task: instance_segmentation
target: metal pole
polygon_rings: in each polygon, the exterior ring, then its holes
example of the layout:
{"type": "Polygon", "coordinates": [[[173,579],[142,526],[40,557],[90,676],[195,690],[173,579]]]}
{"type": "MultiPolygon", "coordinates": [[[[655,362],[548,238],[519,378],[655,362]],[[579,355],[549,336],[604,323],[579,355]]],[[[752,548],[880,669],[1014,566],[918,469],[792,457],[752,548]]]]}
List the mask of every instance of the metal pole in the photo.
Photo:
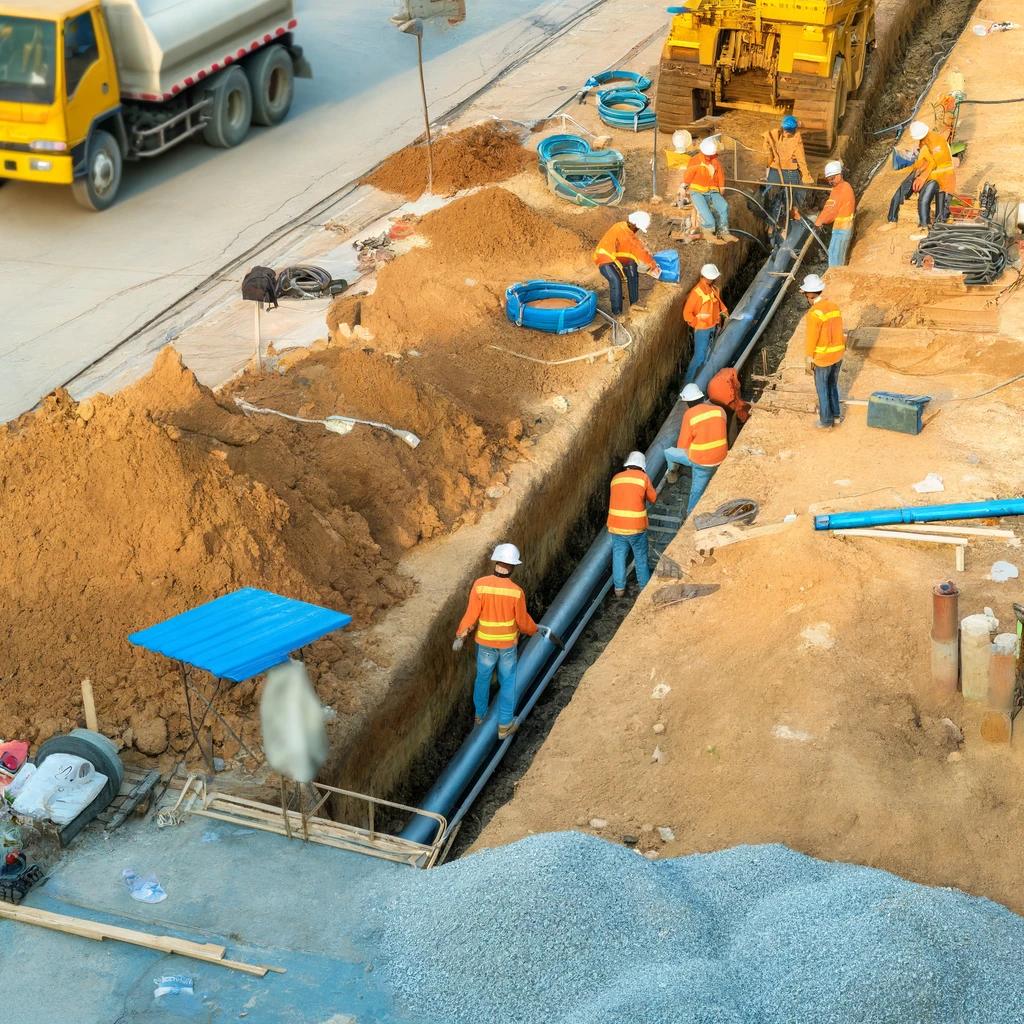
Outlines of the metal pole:
{"type": "Polygon", "coordinates": [[[427,190],[428,194],[432,194],[433,167],[432,162],[432,140],[423,68],[422,45],[422,33],[416,35],[417,45],[418,67],[424,115],[428,155],[428,179],[427,190]]]}
{"type": "Polygon", "coordinates": [[[257,368],[262,370],[263,366],[261,352],[261,303],[257,300],[254,304],[254,323],[255,351],[254,355],[257,368]]]}
{"type": "Polygon", "coordinates": [[[656,118],[653,127],[652,162],[652,200],[657,194],[657,149],[658,129],[656,118]]]}

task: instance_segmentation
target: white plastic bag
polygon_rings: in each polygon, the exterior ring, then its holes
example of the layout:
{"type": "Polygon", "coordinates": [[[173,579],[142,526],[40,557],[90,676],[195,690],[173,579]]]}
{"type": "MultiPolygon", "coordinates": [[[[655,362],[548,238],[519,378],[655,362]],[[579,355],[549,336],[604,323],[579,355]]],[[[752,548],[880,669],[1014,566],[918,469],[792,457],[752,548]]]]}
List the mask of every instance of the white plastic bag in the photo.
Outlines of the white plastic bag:
{"type": "Polygon", "coordinates": [[[107,783],[107,776],[98,773],[89,761],[71,754],[56,753],[47,757],[37,769],[14,801],[13,808],[16,814],[32,818],[49,820],[59,825],[69,824],[97,796],[107,783]]]}

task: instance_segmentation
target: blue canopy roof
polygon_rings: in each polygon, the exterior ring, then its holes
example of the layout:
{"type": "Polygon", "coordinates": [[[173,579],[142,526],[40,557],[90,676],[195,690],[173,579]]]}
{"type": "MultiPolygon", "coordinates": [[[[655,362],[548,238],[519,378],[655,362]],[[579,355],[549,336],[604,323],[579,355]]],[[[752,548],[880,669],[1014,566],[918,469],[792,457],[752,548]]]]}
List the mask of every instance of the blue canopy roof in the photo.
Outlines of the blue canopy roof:
{"type": "Polygon", "coordinates": [[[241,682],[285,661],[290,653],[335,630],[346,627],[352,620],[350,615],[254,588],[243,588],[130,635],[128,639],[131,643],[202,669],[217,677],[241,682]]]}

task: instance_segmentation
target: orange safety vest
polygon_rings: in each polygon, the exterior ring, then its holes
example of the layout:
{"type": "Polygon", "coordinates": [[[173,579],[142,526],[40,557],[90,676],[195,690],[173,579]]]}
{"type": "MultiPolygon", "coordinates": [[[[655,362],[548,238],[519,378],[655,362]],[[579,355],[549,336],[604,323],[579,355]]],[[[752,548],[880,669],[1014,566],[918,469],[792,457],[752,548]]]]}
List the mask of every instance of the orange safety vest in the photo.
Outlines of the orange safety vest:
{"type": "Polygon", "coordinates": [[[524,591],[508,577],[490,575],[476,580],[472,587],[467,608],[457,630],[458,635],[463,635],[477,625],[476,642],[483,646],[499,649],[515,648],[520,632],[530,637],[537,632],[537,625],[527,611],[524,591]]]}
{"type": "Polygon", "coordinates": [[[728,311],[721,299],[720,294],[714,286],[709,284],[705,286],[701,281],[691,291],[684,306],[683,315],[685,321],[695,330],[701,330],[717,326],[723,314],[728,316],[728,311]]]}
{"type": "Polygon", "coordinates": [[[844,180],[833,186],[821,212],[818,217],[816,223],[822,226],[832,224],[834,230],[851,230],[854,222],[856,200],[852,186],[844,180]]]}
{"type": "Polygon", "coordinates": [[[845,352],[845,344],[841,313],[836,304],[820,297],[812,306],[806,317],[806,354],[815,364],[822,367],[831,365],[842,359],[845,352]]]}
{"type": "Polygon", "coordinates": [[[636,468],[628,468],[614,475],[611,481],[607,529],[610,534],[626,536],[642,533],[648,529],[647,502],[656,502],[657,494],[650,479],[644,471],[636,468]]]}
{"type": "Polygon", "coordinates": [[[684,183],[694,192],[703,193],[720,191],[724,186],[724,171],[717,157],[707,157],[703,154],[699,154],[690,161],[684,174],[684,183]]]}
{"type": "Polygon", "coordinates": [[[741,422],[745,422],[749,419],[751,405],[742,398],[739,378],[735,368],[730,366],[722,369],[709,381],[707,389],[707,397],[716,404],[735,412],[741,422]]]}
{"type": "Polygon", "coordinates": [[[955,176],[952,156],[947,140],[935,131],[930,131],[922,142],[914,169],[917,174],[928,172],[926,180],[935,180],[940,190],[949,193],[955,191],[955,176]]]}
{"type": "Polygon", "coordinates": [[[621,268],[622,261],[644,262],[648,266],[652,268],[656,265],[652,255],[625,222],[617,222],[610,227],[600,239],[593,255],[594,262],[598,267],[608,263],[614,263],[621,268]]]}
{"type": "Polygon", "coordinates": [[[727,432],[727,419],[725,410],[718,406],[708,403],[702,403],[689,408],[684,415],[678,440],[678,446],[686,451],[689,458],[694,464],[704,466],[717,466],[723,462],[728,453],[727,432]]]}

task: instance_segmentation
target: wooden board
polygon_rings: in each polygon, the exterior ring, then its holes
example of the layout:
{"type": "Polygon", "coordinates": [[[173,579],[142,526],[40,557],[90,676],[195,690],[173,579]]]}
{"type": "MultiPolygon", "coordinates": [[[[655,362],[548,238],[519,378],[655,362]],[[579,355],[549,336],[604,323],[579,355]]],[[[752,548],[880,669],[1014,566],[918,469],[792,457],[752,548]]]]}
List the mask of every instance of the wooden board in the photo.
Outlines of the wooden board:
{"type": "Polygon", "coordinates": [[[831,531],[836,537],[870,537],[880,539],[887,539],[931,543],[963,547],[969,543],[968,538],[961,536],[953,536],[908,532],[877,528],[854,528],[856,529],[835,530],[831,531]]]}
{"type": "Polygon", "coordinates": [[[791,520],[757,526],[746,526],[735,524],[728,524],[693,532],[693,544],[697,551],[705,552],[747,541],[779,533],[795,524],[796,520],[791,520]]]}

